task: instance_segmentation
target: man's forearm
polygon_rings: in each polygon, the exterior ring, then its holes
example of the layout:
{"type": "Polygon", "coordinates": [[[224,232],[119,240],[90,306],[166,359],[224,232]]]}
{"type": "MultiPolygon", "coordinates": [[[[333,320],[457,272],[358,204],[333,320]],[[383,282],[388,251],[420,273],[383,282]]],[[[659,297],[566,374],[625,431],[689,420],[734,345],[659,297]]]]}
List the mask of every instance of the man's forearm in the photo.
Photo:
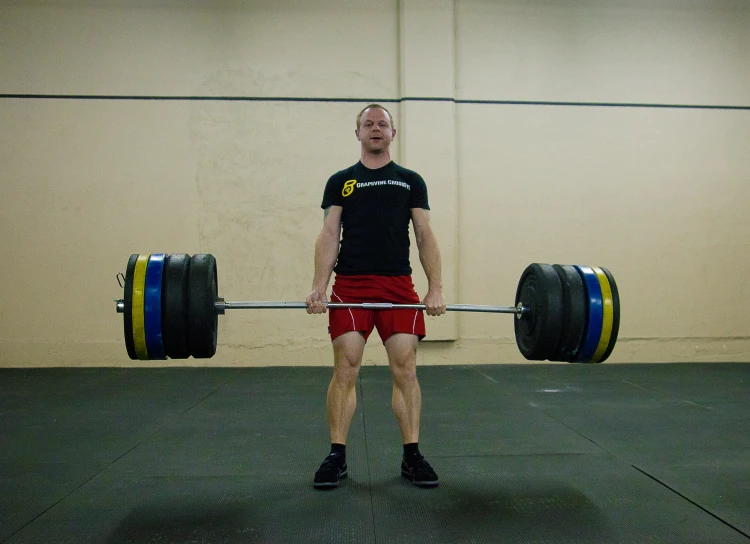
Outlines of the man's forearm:
{"type": "Polygon", "coordinates": [[[338,256],[339,244],[339,240],[337,236],[323,229],[316,241],[315,250],[315,270],[312,288],[324,294],[325,293],[338,256]]]}
{"type": "Polygon", "coordinates": [[[430,229],[418,242],[419,258],[428,280],[428,289],[442,289],[441,261],[441,257],[436,238],[430,229]]]}

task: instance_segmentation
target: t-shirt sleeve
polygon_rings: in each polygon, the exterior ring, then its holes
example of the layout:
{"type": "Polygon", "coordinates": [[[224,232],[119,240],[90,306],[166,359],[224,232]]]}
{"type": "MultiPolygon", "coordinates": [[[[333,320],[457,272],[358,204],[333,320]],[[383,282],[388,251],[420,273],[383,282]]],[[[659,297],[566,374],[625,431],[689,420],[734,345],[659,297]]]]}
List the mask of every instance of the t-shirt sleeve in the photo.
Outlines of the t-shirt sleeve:
{"type": "Polygon", "coordinates": [[[415,173],[411,185],[411,189],[410,208],[421,208],[426,210],[430,209],[428,202],[428,196],[426,184],[424,180],[420,175],[415,173]]]}
{"type": "Polygon", "coordinates": [[[343,202],[341,178],[340,174],[335,174],[330,177],[325,188],[321,208],[325,209],[332,205],[339,206],[343,206],[343,202]]]}

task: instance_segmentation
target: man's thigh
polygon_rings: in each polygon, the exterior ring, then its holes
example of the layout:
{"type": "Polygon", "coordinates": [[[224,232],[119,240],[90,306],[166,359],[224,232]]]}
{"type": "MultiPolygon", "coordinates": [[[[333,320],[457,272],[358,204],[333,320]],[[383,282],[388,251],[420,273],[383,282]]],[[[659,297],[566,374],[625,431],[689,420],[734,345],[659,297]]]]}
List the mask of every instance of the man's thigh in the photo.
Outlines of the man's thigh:
{"type": "Polygon", "coordinates": [[[332,341],[349,332],[355,331],[360,332],[366,341],[374,327],[375,311],[355,308],[345,308],[341,309],[329,309],[329,331],[332,341]]]}
{"type": "Polygon", "coordinates": [[[366,341],[362,333],[357,331],[349,331],[337,337],[332,342],[334,353],[334,371],[354,371],[356,376],[361,364],[366,341]]]}
{"type": "Polygon", "coordinates": [[[422,310],[414,310],[396,309],[394,310],[379,310],[375,312],[374,320],[374,324],[384,344],[395,334],[404,334],[413,335],[419,340],[424,339],[426,332],[424,314],[422,310]]]}

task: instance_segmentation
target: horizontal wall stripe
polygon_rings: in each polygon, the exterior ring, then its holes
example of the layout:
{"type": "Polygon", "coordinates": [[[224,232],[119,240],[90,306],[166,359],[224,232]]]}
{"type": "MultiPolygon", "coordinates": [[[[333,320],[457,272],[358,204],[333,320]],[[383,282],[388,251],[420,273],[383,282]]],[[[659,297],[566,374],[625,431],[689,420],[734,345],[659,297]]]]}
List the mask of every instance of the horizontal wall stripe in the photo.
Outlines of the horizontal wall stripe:
{"type": "Polygon", "coordinates": [[[467,104],[489,104],[512,105],[560,106],[591,107],[648,108],[666,108],[689,109],[741,110],[746,110],[750,111],[750,106],[718,105],[682,104],[637,103],[575,102],[553,101],[524,101],[502,100],[455,100],[456,103],[467,104]]]}
{"type": "Polygon", "coordinates": [[[35,94],[0,94],[0,98],[33,99],[68,100],[120,100],[149,101],[232,101],[255,102],[345,102],[351,103],[370,102],[387,102],[392,103],[402,101],[398,99],[374,98],[337,98],[315,97],[261,97],[239,96],[160,96],[138,95],[81,95],[35,94]]]}
{"type": "Polygon", "coordinates": [[[303,102],[326,103],[369,103],[373,102],[386,103],[417,102],[452,102],[457,104],[482,105],[556,106],[561,107],[601,107],[624,108],[689,109],[732,110],[741,110],[750,111],[750,106],[695,104],[639,103],[615,102],[536,101],[524,100],[489,100],[457,99],[449,97],[413,97],[391,98],[357,98],[335,97],[263,97],[241,96],[171,96],[127,95],[86,95],[64,94],[0,94],[0,98],[9,99],[83,100],[156,101],[219,101],[254,102],[303,102]]]}

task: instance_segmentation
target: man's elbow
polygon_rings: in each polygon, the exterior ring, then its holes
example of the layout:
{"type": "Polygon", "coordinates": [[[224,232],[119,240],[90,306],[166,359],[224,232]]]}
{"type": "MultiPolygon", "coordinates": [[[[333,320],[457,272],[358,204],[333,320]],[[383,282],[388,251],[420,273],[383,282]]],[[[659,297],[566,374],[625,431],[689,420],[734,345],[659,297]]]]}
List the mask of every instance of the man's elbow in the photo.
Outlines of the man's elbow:
{"type": "Polygon", "coordinates": [[[339,232],[329,229],[323,229],[320,234],[318,238],[319,242],[325,245],[331,245],[338,244],[339,240],[339,232]]]}
{"type": "Polygon", "coordinates": [[[434,239],[427,233],[423,233],[415,236],[416,244],[419,252],[421,253],[429,250],[431,246],[431,242],[434,239]]]}
{"type": "Polygon", "coordinates": [[[425,246],[429,245],[435,241],[435,237],[433,232],[431,228],[427,227],[415,231],[415,238],[418,246],[425,246]]]}

